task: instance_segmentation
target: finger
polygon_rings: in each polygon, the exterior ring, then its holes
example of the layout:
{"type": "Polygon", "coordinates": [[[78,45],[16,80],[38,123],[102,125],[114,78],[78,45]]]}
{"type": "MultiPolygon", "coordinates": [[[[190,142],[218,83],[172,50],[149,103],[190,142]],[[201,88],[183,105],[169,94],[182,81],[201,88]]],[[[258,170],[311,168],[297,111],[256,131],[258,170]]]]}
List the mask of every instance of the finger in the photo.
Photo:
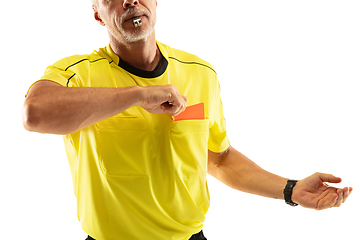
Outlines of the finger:
{"type": "Polygon", "coordinates": [[[179,93],[175,96],[174,95],[173,101],[171,107],[170,111],[169,109],[169,114],[173,115],[171,116],[176,116],[178,115],[186,109],[186,107],[188,99],[179,93]]]}
{"type": "Polygon", "coordinates": [[[342,179],[334,176],[330,174],[318,173],[317,173],[319,178],[324,182],[335,183],[339,183],[343,180],[342,179]]]}
{"type": "Polygon", "coordinates": [[[170,113],[168,114],[172,115],[177,111],[178,107],[178,105],[176,105],[173,103],[166,102],[162,104],[161,105],[161,106],[163,110],[164,113],[170,113]]]}
{"type": "Polygon", "coordinates": [[[176,102],[170,103],[167,102],[162,104],[162,108],[164,112],[168,113],[173,116],[176,116],[182,112],[185,108],[182,103],[174,103],[176,102]]]}
{"type": "Polygon", "coordinates": [[[326,198],[324,199],[319,200],[318,205],[316,209],[319,210],[323,210],[329,208],[334,207],[337,202],[339,196],[337,196],[339,195],[335,193],[333,194],[332,194],[326,198]]]}
{"type": "Polygon", "coordinates": [[[344,196],[343,203],[345,203],[347,199],[350,195],[352,192],[352,188],[347,188],[347,186],[344,190],[344,196]]]}
{"type": "Polygon", "coordinates": [[[189,101],[187,97],[183,95],[182,96],[185,102],[185,106],[187,106],[188,101],[189,101]]]}
{"type": "Polygon", "coordinates": [[[344,196],[344,191],[342,189],[338,189],[337,191],[338,197],[334,205],[334,207],[340,207],[343,202],[344,196]]]}
{"type": "Polygon", "coordinates": [[[184,103],[182,106],[177,109],[177,111],[172,114],[174,117],[185,111],[186,107],[186,106],[184,103]]]}
{"type": "Polygon", "coordinates": [[[183,99],[181,107],[179,108],[177,113],[175,114],[177,115],[185,111],[188,101],[188,98],[182,95],[181,94],[182,101],[183,99]]]}

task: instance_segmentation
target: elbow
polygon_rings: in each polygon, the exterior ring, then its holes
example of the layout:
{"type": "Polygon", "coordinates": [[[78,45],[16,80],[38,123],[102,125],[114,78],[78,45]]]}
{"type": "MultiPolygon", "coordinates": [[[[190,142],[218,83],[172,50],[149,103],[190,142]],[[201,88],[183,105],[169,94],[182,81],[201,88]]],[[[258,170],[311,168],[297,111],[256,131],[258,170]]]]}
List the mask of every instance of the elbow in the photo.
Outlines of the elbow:
{"type": "Polygon", "coordinates": [[[54,91],[50,92],[49,88],[42,88],[49,84],[45,82],[41,81],[35,84],[31,89],[24,102],[22,110],[22,119],[23,127],[28,131],[33,132],[55,134],[61,135],[65,135],[69,133],[68,129],[64,129],[63,121],[59,117],[59,112],[57,109],[56,104],[51,104],[55,101],[50,96],[54,91]]]}
{"type": "Polygon", "coordinates": [[[54,119],[54,117],[49,118],[50,112],[40,103],[34,101],[30,99],[26,99],[23,106],[22,113],[22,120],[23,126],[27,131],[32,132],[51,134],[62,135],[68,135],[78,130],[65,125],[61,125],[58,121],[54,119]]]}
{"type": "Polygon", "coordinates": [[[36,132],[39,127],[40,123],[40,118],[37,110],[33,103],[27,99],[24,104],[23,106],[22,113],[22,120],[24,128],[28,131],[32,132],[36,132]]]}

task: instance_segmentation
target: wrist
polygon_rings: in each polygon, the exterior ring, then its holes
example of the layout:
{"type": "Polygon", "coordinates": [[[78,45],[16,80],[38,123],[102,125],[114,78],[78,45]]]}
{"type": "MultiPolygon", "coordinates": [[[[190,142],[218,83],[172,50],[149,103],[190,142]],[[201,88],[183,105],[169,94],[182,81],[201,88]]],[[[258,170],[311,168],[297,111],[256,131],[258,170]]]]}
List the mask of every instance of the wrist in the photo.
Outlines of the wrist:
{"type": "Polygon", "coordinates": [[[296,180],[289,180],[288,179],[287,184],[283,192],[284,194],[284,196],[285,202],[291,206],[295,206],[299,205],[297,203],[293,201],[293,193],[295,188],[298,181],[296,180]]]}
{"type": "Polygon", "coordinates": [[[300,201],[299,200],[301,196],[299,192],[299,189],[301,185],[302,180],[299,180],[295,186],[294,185],[292,196],[292,201],[295,203],[299,204],[300,201]]]}
{"type": "Polygon", "coordinates": [[[130,87],[131,95],[131,99],[132,99],[131,103],[131,107],[138,106],[142,106],[144,97],[144,88],[139,86],[132,86],[134,87],[130,87]]]}

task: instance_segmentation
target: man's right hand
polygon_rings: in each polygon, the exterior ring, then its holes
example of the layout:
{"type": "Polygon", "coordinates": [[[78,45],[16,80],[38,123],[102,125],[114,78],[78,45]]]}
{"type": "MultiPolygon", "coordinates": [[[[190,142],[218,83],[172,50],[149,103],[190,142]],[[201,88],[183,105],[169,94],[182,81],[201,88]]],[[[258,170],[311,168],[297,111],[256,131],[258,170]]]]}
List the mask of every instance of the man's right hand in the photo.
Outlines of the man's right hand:
{"type": "Polygon", "coordinates": [[[155,114],[164,113],[168,113],[173,116],[176,116],[185,110],[188,101],[187,97],[186,97],[179,93],[178,89],[173,85],[161,85],[155,86],[143,87],[142,92],[142,100],[140,106],[150,113],[155,114]]]}

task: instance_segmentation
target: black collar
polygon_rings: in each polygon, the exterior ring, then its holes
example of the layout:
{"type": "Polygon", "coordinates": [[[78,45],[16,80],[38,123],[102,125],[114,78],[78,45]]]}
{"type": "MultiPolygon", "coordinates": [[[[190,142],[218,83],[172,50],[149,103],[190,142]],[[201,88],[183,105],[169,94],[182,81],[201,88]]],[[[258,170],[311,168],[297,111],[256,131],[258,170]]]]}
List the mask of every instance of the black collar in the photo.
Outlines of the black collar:
{"type": "Polygon", "coordinates": [[[166,71],[168,64],[168,62],[162,54],[160,51],[160,57],[159,62],[156,68],[152,71],[148,71],[139,69],[130,65],[124,61],[123,62],[120,58],[119,61],[119,62],[118,66],[122,68],[128,72],[139,77],[146,78],[155,78],[160,76],[166,71]],[[160,68],[159,66],[160,64],[160,68]]]}

